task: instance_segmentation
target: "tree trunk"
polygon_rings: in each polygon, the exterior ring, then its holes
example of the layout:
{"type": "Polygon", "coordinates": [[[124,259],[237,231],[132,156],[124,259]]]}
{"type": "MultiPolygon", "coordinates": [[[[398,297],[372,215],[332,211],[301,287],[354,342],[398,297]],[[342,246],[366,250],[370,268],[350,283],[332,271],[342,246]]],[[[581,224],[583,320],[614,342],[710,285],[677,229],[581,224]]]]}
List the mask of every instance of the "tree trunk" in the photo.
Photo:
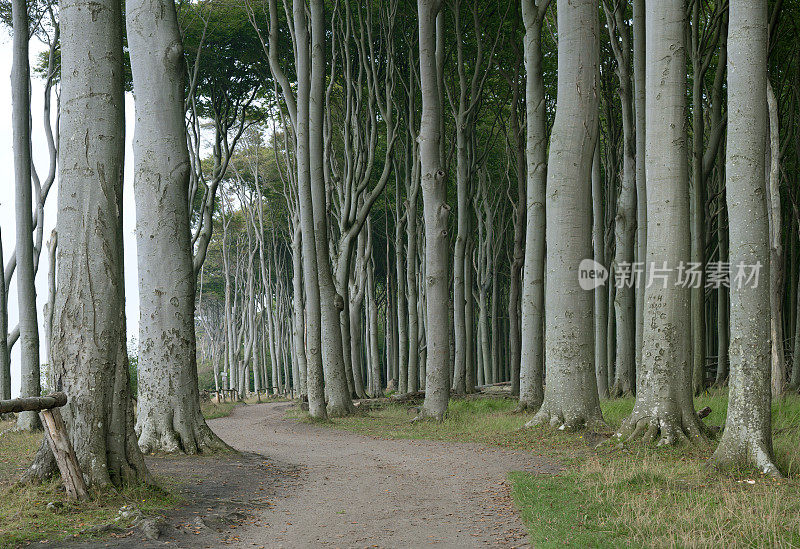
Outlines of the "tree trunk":
{"type": "Polygon", "coordinates": [[[136,102],[134,192],[136,197],[137,245],[140,303],[137,430],[140,447],[144,453],[161,452],[190,454],[228,448],[207,426],[200,410],[197,373],[195,325],[195,284],[188,211],[189,163],[184,116],[184,54],[174,4],[167,1],[126,0],[126,19],[136,102]]]}
{"type": "Polygon", "coordinates": [[[647,270],[649,274],[645,294],[645,317],[641,368],[637,376],[637,399],[631,416],[624,421],[619,436],[631,439],[642,435],[661,444],[674,444],[681,440],[703,436],[704,428],[693,408],[690,365],[689,288],[676,285],[678,266],[688,261],[690,256],[686,114],[686,60],[685,37],[686,21],[685,6],[683,0],[647,0],[647,57],[651,60],[647,67],[646,82],[647,96],[646,147],[648,232],[647,239],[647,270]]]}
{"type": "MultiPolygon", "coordinates": [[[[595,370],[599,397],[604,398],[609,397],[609,377],[607,357],[608,303],[608,288],[603,284],[594,289],[595,355],[595,370]]],[[[600,168],[600,142],[598,138],[595,150],[592,169],[593,236],[594,260],[599,264],[605,266],[605,245],[604,208],[603,183],[600,168]]]]}
{"type": "MultiPolygon", "coordinates": [[[[730,262],[733,272],[759,264],[769,269],[770,239],[765,189],[764,150],[767,136],[765,91],[767,86],[767,1],[731,0],[730,17],[728,98],[729,120],[727,155],[727,193],[730,224],[730,262]]],[[[737,284],[734,276],[731,280],[730,396],[725,430],[711,461],[717,467],[753,467],[765,474],[781,476],[774,462],[771,435],[770,346],[769,286],[763,283],[737,284]]]]}
{"type": "Polygon", "coordinates": [[[700,40],[700,14],[702,7],[700,2],[694,2],[692,6],[692,61],[693,71],[692,94],[692,170],[690,202],[691,228],[691,263],[699,266],[701,274],[700,282],[692,285],[690,292],[691,310],[691,340],[692,382],[694,394],[700,394],[704,386],[706,324],[705,280],[703,275],[705,267],[706,227],[706,185],[703,168],[705,126],[703,96],[705,71],[703,67],[700,40]]]}
{"type": "MultiPolygon", "coordinates": [[[[62,411],[76,455],[90,488],[135,485],[149,478],[136,438],[130,394],[126,345],[122,223],[122,196],[125,122],[124,111],[122,27],[121,3],[108,0],[100,0],[91,11],[81,1],[63,0],[60,9],[62,79],[61,83],[60,160],[60,188],[71,191],[58,193],[58,291],[55,303],[52,348],[52,366],[56,387],[68,395],[69,401],[62,411]]],[[[50,451],[40,451],[30,472],[30,476],[40,476],[44,471],[40,466],[50,451]]]]}
{"type": "Polygon", "coordinates": [[[10,355],[7,336],[8,330],[8,306],[4,268],[4,260],[2,244],[2,232],[0,229],[0,398],[7,400],[11,398],[11,370],[10,355]]]}
{"type": "Polygon", "coordinates": [[[436,62],[436,18],[442,4],[441,0],[418,0],[420,76],[422,96],[422,115],[419,138],[421,166],[421,183],[425,224],[425,267],[427,364],[426,369],[426,395],[419,417],[433,417],[441,422],[446,412],[449,400],[451,380],[450,372],[449,323],[442,320],[448,318],[450,297],[449,286],[449,239],[447,235],[449,210],[447,203],[447,175],[441,165],[440,144],[441,136],[442,106],[436,62]]]}
{"type": "MultiPolygon", "coordinates": [[[[646,145],[646,97],[645,84],[646,64],[645,15],[645,0],[632,0],[633,8],[633,73],[635,114],[636,162],[636,190],[637,206],[636,260],[639,264],[645,261],[647,244],[647,209],[645,157],[646,145]]],[[[642,339],[644,315],[644,285],[640,281],[635,290],[635,366],[637,371],[641,364],[642,339]]]]}
{"type": "Polygon", "coordinates": [[[768,129],[768,156],[767,181],[765,186],[768,203],[768,216],[770,235],[770,249],[769,274],[771,325],[770,335],[771,343],[771,384],[772,396],[776,397],[783,393],[786,384],[785,375],[784,339],[783,330],[783,306],[785,275],[784,253],[782,241],[782,223],[780,189],[780,153],[779,118],[777,100],[768,78],[766,83],[769,122],[768,129]]]}
{"type": "Polygon", "coordinates": [[[546,225],[547,242],[545,311],[546,319],[545,352],[547,367],[547,381],[542,407],[527,425],[546,424],[568,430],[602,423],[594,363],[593,292],[582,289],[578,282],[579,263],[592,256],[591,197],[591,175],[598,129],[599,32],[597,5],[591,0],[557,0],[558,32],[561,49],[558,58],[558,89],[556,113],[550,144],[548,168],[546,209],[548,213],[546,225]]]}
{"type": "MultiPolygon", "coordinates": [[[[35,282],[32,213],[30,110],[29,24],[26,0],[13,0],[12,5],[13,29],[12,95],[12,115],[15,185],[17,284],[21,373],[20,397],[39,397],[41,390],[39,352],[39,341],[35,282]]],[[[41,430],[41,422],[36,412],[23,412],[18,415],[17,427],[22,430],[41,430]]]]}
{"type": "Polygon", "coordinates": [[[544,334],[544,287],[545,233],[545,197],[547,170],[546,110],[542,63],[541,35],[543,19],[550,0],[523,0],[522,7],[523,17],[526,30],[524,43],[526,82],[527,138],[527,218],[526,243],[521,303],[522,341],[520,364],[520,384],[519,409],[538,410],[543,400],[544,334]]]}
{"type": "Polygon", "coordinates": [[[305,6],[304,2],[294,2],[294,20],[297,49],[296,55],[297,89],[297,109],[296,150],[298,173],[297,183],[302,239],[303,278],[306,302],[306,352],[308,364],[307,382],[309,401],[309,412],[311,416],[320,419],[327,418],[325,402],[324,370],[322,357],[320,291],[317,273],[317,259],[312,188],[310,177],[309,129],[309,108],[310,82],[308,34],[305,6]]]}
{"type": "Polygon", "coordinates": [[[406,332],[408,340],[407,353],[407,392],[416,392],[419,388],[419,349],[418,272],[418,260],[417,245],[419,234],[417,214],[417,208],[420,185],[419,159],[416,147],[412,144],[412,167],[408,192],[407,213],[407,253],[406,257],[407,313],[406,332]]]}
{"type": "MultiPolygon", "coordinates": [[[[720,287],[718,291],[717,310],[717,369],[715,379],[715,386],[723,386],[728,382],[729,368],[730,307],[729,305],[730,291],[725,287],[720,287]]],[[[726,232],[723,228],[727,225],[727,217],[724,210],[719,212],[718,231],[719,257],[720,263],[729,263],[728,240],[726,232]]]]}
{"type": "Polygon", "coordinates": [[[309,160],[317,266],[311,273],[317,273],[320,297],[322,346],[326,393],[328,397],[328,414],[332,416],[346,415],[354,411],[345,370],[340,314],[344,304],[342,296],[336,292],[329,259],[328,230],[324,172],[324,149],[323,138],[325,99],[325,80],[326,64],[324,8],[322,0],[311,0],[311,76],[309,100],[309,160]]]}
{"type": "Polygon", "coordinates": [[[633,263],[635,259],[636,233],[636,154],[634,100],[630,75],[629,28],[623,12],[625,4],[619,4],[615,10],[605,9],[612,47],[616,59],[619,85],[618,93],[621,105],[623,133],[623,168],[618,191],[615,221],[615,253],[613,269],[615,274],[616,293],[615,297],[616,343],[615,382],[609,393],[615,397],[628,395],[632,392],[635,372],[635,294],[636,278],[634,274],[633,263]]]}
{"type": "Polygon", "coordinates": [[[302,238],[298,220],[293,231],[292,248],[292,254],[293,268],[292,273],[293,295],[293,323],[292,330],[294,355],[299,371],[299,391],[301,398],[308,395],[307,382],[307,362],[305,350],[304,333],[305,328],[302,277],[302,238]]]}

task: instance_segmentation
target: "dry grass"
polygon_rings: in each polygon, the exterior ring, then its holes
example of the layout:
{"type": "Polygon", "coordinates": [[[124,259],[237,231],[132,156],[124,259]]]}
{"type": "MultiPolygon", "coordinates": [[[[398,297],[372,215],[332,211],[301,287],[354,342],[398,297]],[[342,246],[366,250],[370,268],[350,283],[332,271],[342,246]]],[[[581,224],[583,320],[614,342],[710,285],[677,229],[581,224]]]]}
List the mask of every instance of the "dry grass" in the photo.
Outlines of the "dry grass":
{"type": "Polygon", "coordinates": [[[244,405],[250,405],[271,402],[288,402],[291,400],[282,396],[272,396],[266,397],[262,395],[261,397],[251,396],[241,401],[227,401],[218,403],[213,400],[201,402],[201,411],[205,419],[215,419],[229,416],[237,406],[244,405]]]}
{"type": "MultiPolygon", "coordinates": [[[[800,547],[800,397],[790,396],[773,404],[774,441],[777,464],[790,477],[778,481],[750,472],[722,475],[705,465],[714,448],[713,442],[677,448],[659,449],[642,444],[624,448],[609,444],[595,447],[602,434],[554,432],[548,428],[520,429],[530,416],[513,414],[514,401],[498,399],[453,400],[446,421],[413,423],[407,406],[390,405],[372,410],[366,415],[332,420],[329,425],[375,437],[468,441],[522,450],[560,460],[566,467],[561,475],[511,474],[513,492],[535,547],[637,547],[800,547]]],[[[726,393],[714,392],[696,398],[696,409],[710,406],[713,412],[705,421],[710,425],[723,425],[727,406],[726,393]]],[[[602,402],[605,420],[613,430],[632,411],[633,398],[602,402]]]]}
{"type": "MultiPolygon", "coordinates": [[[[55,541],[90,532],[96,526],[111,523],[116,517],[121,506],[136,504],[146,515],[171,507],[177,503],[177,499],[165,491],[154,487],[142,486],[131,487],[119,492],[93,493],[91,502],[73,503],[68,500],[61,484],[56,481],[37,486],[21,485],[17,483],[21,474],[30,463],[42,440],[42,434],[13,432],[13,421],[2,421],[0,425],[0,479],[0,547],[16,547],[23,543],[38,540],[55,541]]],[[[124,520],[119,522],[119,527],[127,526],[124,520]]]]}

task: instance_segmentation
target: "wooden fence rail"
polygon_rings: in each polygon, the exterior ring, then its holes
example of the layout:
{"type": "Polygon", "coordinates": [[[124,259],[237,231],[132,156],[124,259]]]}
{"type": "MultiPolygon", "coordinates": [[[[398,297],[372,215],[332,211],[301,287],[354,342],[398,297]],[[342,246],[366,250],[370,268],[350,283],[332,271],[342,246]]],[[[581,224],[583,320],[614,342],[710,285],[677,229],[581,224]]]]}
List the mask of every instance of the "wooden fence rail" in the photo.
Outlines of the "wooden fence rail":
{"type": "Polygon", "coordinates": [[[73,500],[85,500],[89,498],[88,490],[86,485],[59,409],[67,403],[67,397],[62,391],[46,396],[0,400],[0,413],[17,413],[25,411],[37,411],[45,428],[45,434],[50,448],[53,452],[62,477],[67,494],[73,500]]]}

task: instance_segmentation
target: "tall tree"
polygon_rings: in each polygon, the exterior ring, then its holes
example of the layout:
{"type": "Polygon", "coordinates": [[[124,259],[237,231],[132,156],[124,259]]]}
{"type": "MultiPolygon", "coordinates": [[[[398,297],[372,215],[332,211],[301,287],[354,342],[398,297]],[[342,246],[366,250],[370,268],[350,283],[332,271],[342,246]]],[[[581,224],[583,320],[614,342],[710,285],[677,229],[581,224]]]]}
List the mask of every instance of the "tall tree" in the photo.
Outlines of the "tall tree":
{"type": "Polygon", "coordinates": [[[543,399],[544,336],[545,195],[547,171],[547,141],[545,92],[543,76],[542,27],[550,0],[522,0],[522,13],[525,30],[524,47],[526,82],[527,150],[527,199],[526,242],[521,303],[521,340],[519,408],[533,411],[539,409],[543,399]]]}
{"type": "Polygon", "coordinates": [[[166,0],[127,0],[126,19],[135,97],[136,121],[134,140],[134,191],[136,199],[137,247],[140,303],[137,430],[142,452],[182,452],[191,454],[226,448],[224,444],[207,426],[200,410],[197,379],[195,323],[195,280],[190,236],[188,202],[189,184],[189,159],[184,118],[184,94],[185,84],[184,53],[174,3],[166,0]]]}
{"type": "Polygon", "coordinates": [[[323,129],[324,125],[326,60],[324,4],[322,0],[311,0],[311,46],[310,50],[311,72],[309,95],[309,165],[317,264],[318,283],[320,296],[322,349],[324,364],[328,414],[335,416],[345,415],[354,411],[346,375],[340,323],[340,313],[344,307],[343,298],[336,290],[331,270],[328,237],[328,220],[325,183],[325,153],[323,129]]]}
{"type": "MultiPolygon", "coordinates": [[[[318,262],[314,229],[314,211],[310,180],[309,131],[310,58],[308,25],[304,1],[293,0],[291,12],[293,19],[292,23],[295,69],[297,75],[296,92],[281,65],[278,48],[279,18],[276,0],[269,0],[269,34],[267,40],[259,33],[273,78],[278,82],[295,137],[294,149],[297,173],[296,179],[301,235],[303,285],[305,295],[307,382],[310,415],[319,418],[326,418],[323,357],[322,353],[320,291],[317,273],[318,262]]],[[[252,25],[257,25],[254,9],[248,1],[247,5],[252,25]]],[[[290,11],[285,3],[287,15],[290,11]]]]}
{"type": "Polygon", "coordinates": [[[436,54],[437,46],[437,17],[442,5],[442,0],[417,0],[419,39],[420,80],[422,96],[422,116],[418,140],[420,145],[421,181],[425,230],[425,259],[426,329],[427,352],[425,401],[418,416],[443,420],[449,401],[451,380],[450,371],[450,342],[449,323],[442,320],[450,317],[448,218],[450,211],[447,201],[447,172],[443,169],[440,148],[442,116],[442,98],[440,93],[436,54]]]}
{"type": "MultiPolygon", "coordinates": [[[[727,146],[726,186],[730,232],[729,264],[733,270],[760,265],[769,268],[770,240],[765,191],[765,149],[767,133],[766,117],[768,1],[731,0],[730,5],[728,104],[730,116],[727,146]]],[[[752,284],[737,284],[733,279],[730,294],[730,324],[732,336],[730,343],[730,386],[728,411],[723,436],[711,460],[717,467],[752,466],[766,474],[780,475],[774,463],[771,435],[770,340],[770,286],[762,279],[752,284]]]]}
{"type": "Polygon", "coordinates": [[[557,7],[559,44],[557,105],[549,152],[546,206],[547,263],[545,302],[545,359],[548,367],[543,405],[528,425],[547,424],[564,429],[573,429],[602,422],[594,363],[593,293],[580,288],[578,277],[579,264],[585,259],[593,257],[592,234],[591,175],[598,129],[599,28],[597,6],[593,0],[558,0],[557,7]]]}
{"type": "Polygon", "coordinates": [[[615,383],[610,389],[611,396],[629,395],[633,389],[635,370],[635,274],[632,266],[635,258],[636,216],[636,151],[634,101],[631,74],[631,47],[630,28],[627,18],[627,3],[620,0],[602,0],[619,83],[618,90],[622,114],[623,138],[622,152],[623,166],[618,193],[614,223],[615,237],[615,254],[613,266],[617,283],[615,298],[615,327],[616,338],[615,383]]]}
{"type": "MultiPolygon", "coordinates": [[[[57,230],[59,235],[57,284],[51,350],[51,365],[55,385],[68,395],[68,404],[61,409],[81,468],[91,487],[134,485],[148,479],[148,474],[135,434],[129,381],[126,342],[122,223],[122,199],[125,119],[124,110],[122,27],[123,23],[121,3],[111,0],[97,0],[89,10],[81,0],[63,0],[59,11],[62,40],[60,183],[57,230]]],[[[30,472],[34,477],[50,473],[44,465],[49,451],[42,447],[30,472]]]]}
{"type": "Polygon", "coordinates": [[[686,116],[686,91],[685,6],[682,0],[647,0],[646,45],[649,62],[646,75],[646,152],[648,232],[647,237],[647,276],[645,294],[645,317],[641,368],[637,375],[637,399],[631,416],[623,422],[620,435],[630,439],[642,435],[661,444],[673,444],[690,437],[703,436],[703,426],[693,407],[691,380],[689,317],[689,287],[678,282],[679,267],[689,261],[690,250],[686,116]]]}
{"type": "MultiPolygon", "coordinates": [[[[36,299],[32,215],[30,103],[29,24],[27,0],[13,0],[12,5],[13,29],[12,98],[12,114],[15,184],[17,287],[21,352],[21,396],[36,397],[41,393],[39,354],[39,341],[36,299]]],[[[18,417],[17,426],[25,431],[42,427],[36,412],[21,412],[18,417]]]]}

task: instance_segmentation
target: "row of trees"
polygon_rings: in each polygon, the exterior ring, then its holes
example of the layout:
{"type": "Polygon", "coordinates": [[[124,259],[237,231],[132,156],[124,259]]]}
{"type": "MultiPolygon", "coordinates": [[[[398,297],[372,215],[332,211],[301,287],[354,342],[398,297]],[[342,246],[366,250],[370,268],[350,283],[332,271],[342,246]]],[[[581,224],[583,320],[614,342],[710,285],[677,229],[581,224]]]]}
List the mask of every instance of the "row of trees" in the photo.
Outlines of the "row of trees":
{"type": "MultiPolygon", "coordinates": [[[[537,423],[572,429],[602,422],[599,399],[636,393],[636,405],[619,436],[669,443],[710,435],[692,406],[692,395],[714,382],[731,386],[728,426],[715,458],[719,464],[747,462],[772,473],[769,400],[800,381],[800,368],[788,368],[798,326],[798,217],[794,197],[800,143],[793,131],[798,110],[797,9],[781,2],[528,0],[519,2],[290,0],[126,2],[124,14],[118,2],[101,1],[92,9],[71,0],[48,6],[49,27],[24,0],[15,0],[15,87],[18,199],[19,308],[29,299],[41,242],[41,208],[26,201],[24,183],[43,202],[25,145],[29,119],[24,52],[32,28],[50,28],[52,48],[45,74],[58,91],[59,125],[51,144],[60,179],[57,259],[48,339],[52,384],[71,395],[67,417],[81,462],[91,463],[91,482],[117,484],[147,476],[139,450],[194,453],[224,448],[199,414],[196,328],[219,385],[247,391],[296,391],[307,397],[312,417],[351,414],[354,398],[379,395],[387,386],[401,393],[426,391],[419,418],[443,419],[451,395],[472,392],[479,385],[507,381],[537,423]],[[140,306],[138,412],[135,424],[128,391],[121,228],[124,90],[131,85],[136,100],[135,179],[140,306]],[[710,262],[763,266],[761,284],[711,287],[702,271],[710,262]],[[609,283],[591,292],[579,286],[579,264],[590,257],[611,271],[609,283]],[[681,283],[681,262],[698,263],[701,281],[695,289],[681,283]],[[639,263],[647,265],[639,284],[630,275],[639,263]],[[670,269],[654,284],[646,284],[662,265],[670,269]]],[[[39,383],[35,306],[20,318],[24,375],[39,383]]],[[[31,472],[45,474],[49,455],[44,446],[31,472]]],[[[16,332],[2,325],[7,348],[16,332]]],[[[24,383],[23,395],[39,390],[24,383]]]]}
{"type": "MultiPolygon", "coordinates": [[[[248,4],[251,22],[259,29],[258,14],[269,15],[268,30],[259,31],[272,74],[278,75],[278,130],[268,130],[281,177],[272,179],[273,188],[286,187],[290,221],[308,215],[306,230],[282,229],[286,250],[300,232],[307,248],[294,248],[295,269],[304,268],[303,301],[294,289],[295,325],[306,327],[306,346],[293,338],[293,353],[316,349],[316,322],[320,323],[325,394],[308,387],[312,415],[346,414],[348,399],[365,396],[365,382],[374,379],[369,338],[377,331],[382,337],[382,381],[402,393],[426,389],[421,416],[443,417],[450,393],[472,392],[477,384],[509,380],[523,410],[537,411],[533,421],[571,429],[602,421],[598,398],[637,394],[637,406],[619,435],[670,444],[710,434],[693,410],[692,397],[713,384],[726,385],[735,360],[740,378],[732,375],[734,402],[763,423],[772,396],[796,389],[800,369],[790,367],[797,339],[797,218],[794,203],[797,140],[792,128],[797,115],[796,10],[777,1],[761,7],[764,57],[764,91],[749,108],[764,108],[759,127],[734,100],[731,42],[737,38],[729,3],[699,1],[657,6],[616,1],[564,6],[565,16],[547,2],[497,3],[418,2],[418,12],[401,3],[361,6],[336,1],[324,6],[325,24],[333,35],[325,81],[305,70],[305,46],[296,28],[305,14],[276,3],[248,4]],[[348,230],[348,219],[372,252],[380,328],[360,306],[358,277],[363,245],[348,230]],[[738,145],[749,157],[760,156],[764,182],[758,185],[737,165],[743,152],[730,152],[729,113],[734,104],[748,144],[760,139],[763,146],[738,145]],[[609,269],[611,283],[588,293],[578,285],[578,265],[588,257],[609,269]],[[762,267],[758,289],[719,280],[727,268],[762,267]],[[380,152],[372,181],[353,188],[346,170],[374,162],[380,152]],[[769,234],[769,258],[753,245],[765,223],[769,234]],[[306,271],[319,272],[320,312],[316,320],[316,291],[306,271]],[[373,121],[381,124],[385,138],[368,141],[373,121]],[[768,338],[763,336],[751,319],[770,320],[768,338]],[[313,157],[305,161],[306,130],[310,146],[321,138],[313,157]],[[305,100],[318,118],[303,125],[305,100]],[[765,218],[751,195],[765,193],[765,218]],[[383,199],[368,198],[358,202],[370,190],[386,191],[383,199]],[[361,107],[373,114],[352,126],[361,107]],[[764,360],[770,361],[766,394],[763,387],[764,360]],[[669,266],[663,289],[657,267],[669,266]],[[373,225],[364,236],[359,213],[373,225]],[[310,186],[311,206],[304,202],[303,184],[310,186]],[[747,230],[731,226],[733,211],[747,230]],[[767,311],[754,312],[754,303],[770,303],[767,311]],[[297,77],[297,93],[285,87],[297,77]],[[368,326],[356,337],[352,326],[368,326]],[[294,40],[282,44],[282,30],[294,40]],[[324,104],[323,116],[311,108],[324,104]],[[395,181],[384,179],[388,166],[395,181]],[[761,345],[773,341],[765,356],[761,345]]],[[[774,472],[763,424],[762,434],[720,446],[718,461],[748,460],[774,472]]],[[[757,64],[761,50],[744,48],[739,66],[757,64]]]]}

